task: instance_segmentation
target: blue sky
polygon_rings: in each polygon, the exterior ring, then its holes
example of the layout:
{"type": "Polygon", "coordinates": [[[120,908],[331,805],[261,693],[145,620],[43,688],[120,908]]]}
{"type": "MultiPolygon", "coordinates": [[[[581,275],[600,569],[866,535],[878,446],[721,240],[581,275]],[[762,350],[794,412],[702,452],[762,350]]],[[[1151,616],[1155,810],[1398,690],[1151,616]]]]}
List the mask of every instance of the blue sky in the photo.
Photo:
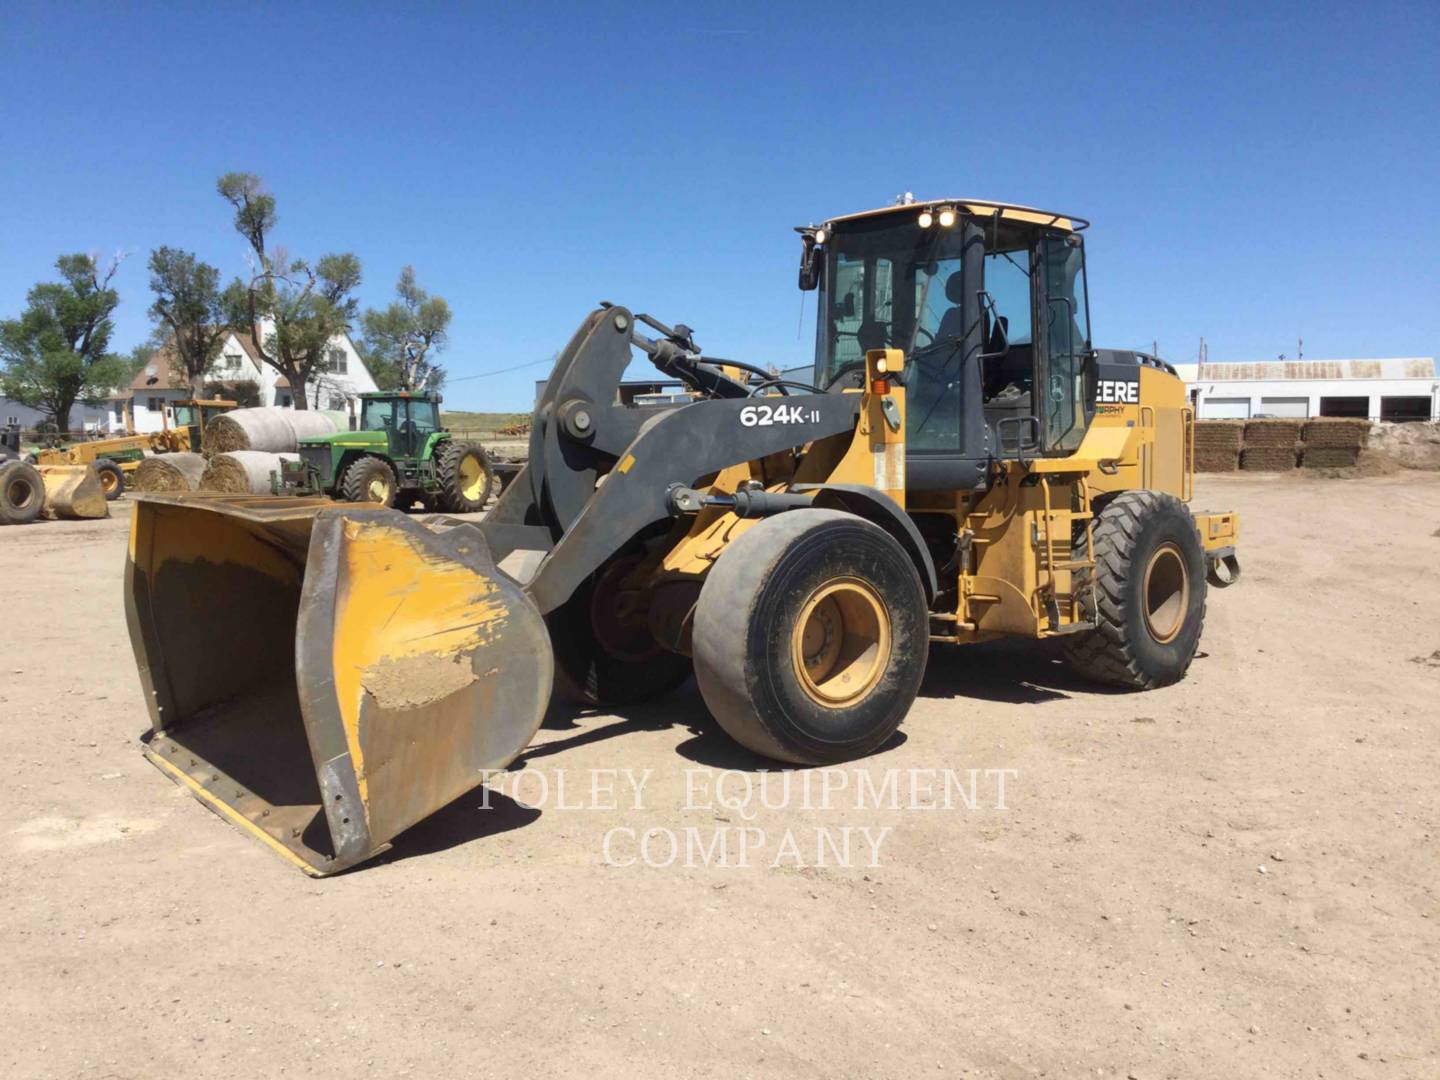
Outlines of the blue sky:
{"type": "MultiPolygon", "coordinates": [[[[1157,340],[1168,359],[1192,360],[1203,333],[1213,360],[1293,357],[1298,333],[1310,358],[1440,353],[1440,7],[1432,3],[1206,4],[1176,15],[1161,5],[931,4],[911,15],[872,5],[265,5],[6,4],[0,12],[0,205],[0,317],[12,317],[60,252],[125,250],[116,345],[127,348],[148,335],[146,253],[160,243],[192,249],[230,276],[242,271],[244,250],[213,184],[228,169],[260,173],[279,200],[279,240],[297,255],[352,250],[364,261],[363,303],[382,305],[405,263],[456,309],[448,361],[455,377],[541,360],[561,347],[593,303],[604,298],[696,327],[698,341],[716,354],[785,367],[807,362],[813,345],[813,312],[800,335],[794,225],[889,202],[899,192],[1001,198],[1086,215],[1096,344],[1130,348],[1157,340]]],[[[448,404],[475,409],[526,409],[543,366],[451,385],[448,404]]]]}

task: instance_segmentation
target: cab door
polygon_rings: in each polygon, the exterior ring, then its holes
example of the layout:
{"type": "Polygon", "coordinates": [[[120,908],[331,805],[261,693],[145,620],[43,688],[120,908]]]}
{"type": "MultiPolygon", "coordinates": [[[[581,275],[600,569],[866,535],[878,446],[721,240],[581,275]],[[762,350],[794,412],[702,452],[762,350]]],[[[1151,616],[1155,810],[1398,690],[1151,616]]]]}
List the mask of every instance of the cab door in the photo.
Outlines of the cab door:
{"type": "Polygon", "coordinates": [[[1072,453],[1082,441],[1093,411],[1092,385],[1094,377],[1090,340],[1083,242],[1079,234],[1046,232],[1040,243],[1040,276],[1037,303],[1040,337],[1036,381],[1036,413],[1040,422],[1042,450],[1051,454],[1072,453]]]}
{"type": "Polygon", "coordinates": [[[418,452],[416,427],[412,413],[413,403],[409,398],[397,400],[395,408],[395,429],[392,438],[392,456],[396,458],[414,458],[418,452]]]}

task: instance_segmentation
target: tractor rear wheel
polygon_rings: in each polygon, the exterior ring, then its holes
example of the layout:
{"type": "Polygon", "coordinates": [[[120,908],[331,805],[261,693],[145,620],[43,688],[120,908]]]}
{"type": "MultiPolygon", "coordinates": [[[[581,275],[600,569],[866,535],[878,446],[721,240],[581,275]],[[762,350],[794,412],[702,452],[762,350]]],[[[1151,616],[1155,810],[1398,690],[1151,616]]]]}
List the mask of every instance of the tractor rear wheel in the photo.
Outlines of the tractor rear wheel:
{"type": "Polygon", "coordinates": [[[107,459],[100,459],[95,462],[95,468],[107,501],[113,501],[123,495],[125,491],[125,481],[123,472],[117,464],[107,459]]]}
{"type": "Polygon", "coordinates": [[[37,519],[42,511],[44,502],[44,487],[39,471],[31,464],[19,460],[0,464],[0,525],[12,525],[27,524],[37,519]]]}
{"type": "Polygon", "coordinates": [[[710,712],[734,739],[752,751],[779,760],[809,765],[837,763],[872,753],[888,741],[910,709],[924,675],[929,643],[928,610],[921,580],[910,557],[888,532],[856,516],[833,510],[800,509],[763,520],[729,544],[707,576],[696,608],[692,641],[697,681],[710,712]]]}
{"type": "MultiPolygon", "coordinates": [[[[1171,495],[1145,489],[1121,493],[1101,510],[1094,528],[1096,562],[1093,600],[1083,600],[1098,628],[1066,638],[1065,651],[1071,669],[1087,679],[1129,689],[1149,689],[1178,681],[1184,676],[1195,654],[1203,628],[1207,589],[1203,546],[1193,518],[1183,502],[1171,495]]],[[[1085,590],[1083,577],[1076,585],[1085,590]]]]}
{"type": "Polygon", "coordinates": [[[479,443],[459,442],[453,439],[446,439],[435,452],[435,474],[440,483],[440,506],[450,514],[472,514],[485,508],[485,504],[490,498],[490,489],[495,481],[495,471],[490,464],[490,457],[479,443]]]}
{"type": "Polygon", "coordinates": [[[387,461],[375,456],[367,455],[356,459],[345,471],[339,486],[340,495],[347,501],[361,503],[376,503],[390,508],[395,504],[398,487],[398,483],[393,469],[387,461]]]}

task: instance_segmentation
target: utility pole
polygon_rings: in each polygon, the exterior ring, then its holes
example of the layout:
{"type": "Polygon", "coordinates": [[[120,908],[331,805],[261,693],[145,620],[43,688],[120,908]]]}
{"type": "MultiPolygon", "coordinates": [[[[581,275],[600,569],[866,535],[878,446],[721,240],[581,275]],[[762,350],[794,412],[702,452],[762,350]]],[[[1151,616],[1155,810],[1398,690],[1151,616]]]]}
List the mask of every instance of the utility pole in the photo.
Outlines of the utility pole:
{"type": "Polygon", "coordinates": [[[1152,356],[1158,358],[1158,342],[1153,340],[1152,341],[1152,356]]]}

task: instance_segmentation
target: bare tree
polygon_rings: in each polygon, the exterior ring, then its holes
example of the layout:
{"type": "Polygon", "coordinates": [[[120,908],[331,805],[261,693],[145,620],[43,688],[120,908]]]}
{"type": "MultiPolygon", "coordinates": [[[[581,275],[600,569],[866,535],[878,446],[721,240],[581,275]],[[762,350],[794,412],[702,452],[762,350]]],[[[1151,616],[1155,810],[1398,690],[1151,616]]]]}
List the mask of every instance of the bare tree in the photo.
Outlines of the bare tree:
{"type": "Polygon", "coordinates": [[[330,340],[348,330],[359,305],[351,294],[361,281],[361,264],[355,254],[328,254],[313,262],[290,258],[283,248],[268,246],[277,221],[275,198],[265,190],[259,177],[248,173],[227,173],[217,181],[217,191],[235,210],[234,226],[251,247],[250,280],[235,279],[225,291],[224,304],[229,325],[251,334],[260,360],[288,379],[295,409],[309,408],[307,389],[312,377],[322,370],[330,340]]]}

